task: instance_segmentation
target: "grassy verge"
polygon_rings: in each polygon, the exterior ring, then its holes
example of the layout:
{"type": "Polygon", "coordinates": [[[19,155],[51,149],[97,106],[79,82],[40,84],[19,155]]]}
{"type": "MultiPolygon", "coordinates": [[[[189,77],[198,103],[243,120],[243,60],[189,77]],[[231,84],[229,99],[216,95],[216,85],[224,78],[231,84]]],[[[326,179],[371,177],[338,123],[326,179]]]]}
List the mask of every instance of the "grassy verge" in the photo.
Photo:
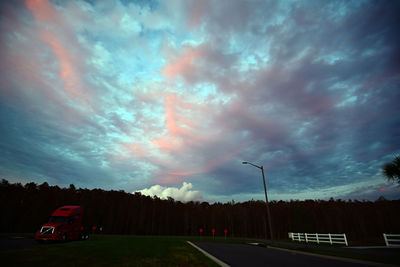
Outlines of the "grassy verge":
{"type": "Polygon", "coordinates": [[[333,247],[321,246],[321,248],[317,248],[314,246],[306,247],[308,246],[300,247],[288,244],[265,243],[268,246],[275,247],[306,252],[330,256],[354,259],[359,260],[375,262],[379,263],[392,264],[400,265],[400,249],[398,248],[384,248],[384,250],[388,250],[394,252],[386,255],[378,255],[374,253],[368,253],[368,250],[362,250],[363,253],[355,251],[348,247],[345,251],[342,249],[336,249],[333,247]],[[396,254],[397,252],[397,256],[393,256],[396,254]]]}
{"type": "Polygon", "coordinates": [[[189,238],[181,237],[155,237],[100,235],[93,235],[86,241],[76,241],[72,242],[47,244],[23,249],[16,249],[0,251],[0,258],[3,266],[217,266],[216,264],[185,242],[189,238]]]}

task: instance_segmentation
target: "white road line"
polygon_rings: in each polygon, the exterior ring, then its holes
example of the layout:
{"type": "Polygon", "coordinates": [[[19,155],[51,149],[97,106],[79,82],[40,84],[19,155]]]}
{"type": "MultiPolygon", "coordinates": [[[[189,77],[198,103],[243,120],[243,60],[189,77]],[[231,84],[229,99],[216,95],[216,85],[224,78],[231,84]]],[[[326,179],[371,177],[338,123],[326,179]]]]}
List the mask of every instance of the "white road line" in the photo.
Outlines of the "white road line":
{"type": "Polygon", "coordinates": [[[223,267],[229,267],[231,266],[223,262],[217,258],[208,253],[202,249],[191,242],[189,241],[186,242],[188,243],[195,248],[201,252],[206,256],[212,260],[219,265],[223,267]]]}

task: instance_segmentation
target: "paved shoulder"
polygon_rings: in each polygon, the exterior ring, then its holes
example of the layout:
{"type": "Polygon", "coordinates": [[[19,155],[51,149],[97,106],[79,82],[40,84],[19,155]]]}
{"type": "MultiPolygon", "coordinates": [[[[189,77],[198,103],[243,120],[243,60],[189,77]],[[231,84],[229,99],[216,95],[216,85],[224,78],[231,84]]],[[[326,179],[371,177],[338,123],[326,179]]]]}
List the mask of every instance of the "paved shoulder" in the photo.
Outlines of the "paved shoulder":
{"type": "Polygon", "coordinates": [[[231,266],[289,266],[316,266],[331,267],[341,266],[346,267],[355,266],[369,266],[364,264],[347,262],[333,259],[329,259],[308,255],[299,254],[294,252],[285,251],[243,244],[209,243],[211,242],[193,242],[194,244],[220,260],[231,266]]]}
{"type": "Polygon", "coordinates": [[[25,248],[28,247],[37,246],[38,244],[34,239],[30,238],[29,238],[7,237],[5,238],[0,238],[0,250],[11,249],[25,248]]]}

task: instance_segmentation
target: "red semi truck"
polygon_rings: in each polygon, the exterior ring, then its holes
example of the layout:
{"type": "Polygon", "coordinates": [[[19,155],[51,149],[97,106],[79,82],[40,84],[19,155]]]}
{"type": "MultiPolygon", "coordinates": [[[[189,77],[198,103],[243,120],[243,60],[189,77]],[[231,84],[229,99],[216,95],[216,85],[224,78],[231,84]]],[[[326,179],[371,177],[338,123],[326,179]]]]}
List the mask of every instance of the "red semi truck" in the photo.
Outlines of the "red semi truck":
{"type": "Polygon", "coordinates": [[[43,224],[39,231],[35,234],[35,240],[40,241],[52,240],[55,241],[80,240],[88,239],[88,232],[83,228],[82,221],[84,212],[84,208],[81,206],[62,206],[52,213],[47,223],[43,224]]]}

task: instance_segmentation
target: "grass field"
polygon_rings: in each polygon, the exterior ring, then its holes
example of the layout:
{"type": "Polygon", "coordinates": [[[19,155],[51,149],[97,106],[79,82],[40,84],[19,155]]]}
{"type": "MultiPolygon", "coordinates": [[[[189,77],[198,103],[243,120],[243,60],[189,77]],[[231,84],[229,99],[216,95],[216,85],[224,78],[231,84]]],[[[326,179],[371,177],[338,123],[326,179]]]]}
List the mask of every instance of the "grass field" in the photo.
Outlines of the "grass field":
{"type": "Polygon", "coordinates": [[[187,243],[188,238],[182,237],[116,236],[114,235],[92,235],[88,241],[77,241],[62,243],[54,243],[35,246],[30,248],[7,250],[0,251],[0,261],[2,266],[217,266],[216,264],[187,243]]]}
{"type": "MultiPolygon", "coordinates": [[[[28,248],[20,249],[0,250],[0,260],[1,266],[219,266],[187,243],[186,241],[200,241],[199,237],[153,236],[91,235],[89,240],[85,241],[75,241],[63,243],[55,243],[43,244],[28,248]]],[[[244,243],[249,240],[243,239],[232,239],[214,238],[201,238],[202,241],[244,243]]],[[[32,235],[20,235],[18,236],[33,237],[32,235]]],[[[8,237],[3,234],[3,238],[8,237]]]]}

